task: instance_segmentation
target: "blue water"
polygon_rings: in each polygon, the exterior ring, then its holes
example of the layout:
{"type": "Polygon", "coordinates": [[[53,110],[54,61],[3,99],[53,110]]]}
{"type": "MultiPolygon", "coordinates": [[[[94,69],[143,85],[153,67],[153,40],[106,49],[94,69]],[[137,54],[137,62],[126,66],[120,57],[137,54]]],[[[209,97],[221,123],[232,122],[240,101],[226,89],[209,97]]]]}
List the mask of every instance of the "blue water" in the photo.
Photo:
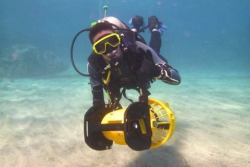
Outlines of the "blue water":
{"type": "MultiPolygon", "coordinates": [[[[151,15],[157,15],[162,22],[167,25],[168,29],[164,36],[163,41],[162,54],[169,59],[170,63],[177,67],[181,71],[209,71],[216,72],[220,71],[225,72],[244,72],[248,73],[250,58],[249,54],[250,46],[249,22],[250,14],[250,4],[248,0],[241,0],[241,2],[234,0],[222,0],[218,2],[214,0],[205,0],[201,2],[194,0],[190,1],[180,0],[170,0],[166,1],[160,0],[147,0],[140,2],[133,0],[125,0],[121,1],[109,0],[108,3],[109,7],[108,14],[116,16],[127,23],[132,16],[136,14],[145,16],[145,22],[147,22],[147,17],[151,15]]],[[[1,35],[0,42],[1,52],[5,52],[12,47],[18,45],[31,45],[38,48],[51,51],[63,58],[67,62],[69,62],[69,46],[73,36],[78,30],[88,27],[92,21],[99,19],[103,14],[102,6],[105,2],[100,0],[96,1],[75,0],[74,2],[68,1],[38,1],[28,0],[24,2],[2,0],[0,3],[1,7],[0,16],[1,35]]],[[[89,47],[84,48],[80,43],[79,50],[83,52],[79,56],[84,62],[89,52],[89,47]]],[[[83,34],[82,43],[89,43],[83,34]]],[[[142,35],[146,36],[150,33],[147,32],[142,35]]]]}
{"type": "MultiPolygon", "coordinates": [[[[126,166],[130,167],[145,166],[181,166],[208,166],[231,166],[238,167],[249,166],[250,144],[249,140],[250,136],[250,103],[250,0],[222,0],[218,1],[212,0],[147,0],[143,1],[127,0],[88,1],[84,0],[38,1],[34,0],[14,1],[1,0],[0,5],[0,163],[2,167],[19,166],[112,166],[126,166]],[[88,78],[82,78],[74,72],[71,66],[69,56],[69,49],[72,38],[76,32],[89,26],[91,22],[101,18],[103,14],[102,6],[107,3],[109,7],[108,14],[119,18],[127,23],[133,15],[143,15],[146,23],[149,15],[156,15],[168,27],[163,36],[162,54],[166,57],[171,65],[178,69],[182,77],[182,83],[178,86],[171,86],[158,81],[153,84],[150,90],[151,96],[168,102],[175,113],[177,120],[176,132],[170,142],[160,149],[140,152],[135,152],[125,146],[115,145],[112,150],[101,152],[93,151],[84,143],[82,121],[84,113],[92,104],[90,88],[88,78]]],[[[76,48],[76,54],[77,64],[82,71],[86,71],[86,60],[91,50],[86,33],[78,41],[76,48]]],[[[128,96],[136,98],[136,92],[128,92],[128,96]]],[[[145,31],[142,35],[149,39],[149,32],[145,31]]],[[[123,100],[122,104],[127,105],[129,101],[123,100]]]]}

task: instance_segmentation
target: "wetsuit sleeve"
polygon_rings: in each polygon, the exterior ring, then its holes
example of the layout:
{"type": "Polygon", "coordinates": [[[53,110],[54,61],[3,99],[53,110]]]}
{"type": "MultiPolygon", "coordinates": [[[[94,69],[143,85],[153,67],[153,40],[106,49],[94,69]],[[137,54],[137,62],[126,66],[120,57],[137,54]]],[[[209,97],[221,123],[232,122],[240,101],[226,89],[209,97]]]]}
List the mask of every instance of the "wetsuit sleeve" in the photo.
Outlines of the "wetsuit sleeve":
{"type": "Polygon", "coordinates": [[[97,70],[94,67],[94,66],[89,63],[88,64],[88,70],[90,77],[90,81],[91,87],[93,98],[93,105],[96,106],[104,105],[103,86],[102,85],[101,78],[101,74],[99,74],[97,70]]]}
{"type": "Polygon", "coordinates": [[[150,51],[150,54],[147,54],[145,55],[151,57],[152,61],[153,61],[155,66],[155,70],[152,70],[158,72],[155,74],[155,78],[158,79],[162,80],[163,82],[171,84],[176,85],[180,84],[181,80],[181,78],[178,71],[169,65],[167,61],[164,59],[158,54],[150,47],[142,43],[137,41],[136,43],[138,48],[143,49],[145,53],[149,53],[150,51]]]}

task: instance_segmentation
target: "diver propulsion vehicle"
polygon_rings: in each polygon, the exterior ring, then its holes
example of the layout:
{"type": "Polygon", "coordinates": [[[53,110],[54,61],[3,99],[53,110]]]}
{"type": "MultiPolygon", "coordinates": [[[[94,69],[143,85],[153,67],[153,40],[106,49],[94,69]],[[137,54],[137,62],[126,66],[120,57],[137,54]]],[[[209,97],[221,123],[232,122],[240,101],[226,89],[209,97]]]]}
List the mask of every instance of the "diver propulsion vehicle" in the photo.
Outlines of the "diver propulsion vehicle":
{"type": "Polygon", "coordinates": [[[161,101],[153,98],[149,98],[147,104],[140,102],[135,102],[131,104],[126,108],[123,108],[115,110],[107,109],[103,110],[99,108],[91,107],[86,113],[84,117],[84,136],[86,144],[93,149],[98,150],[103,150],[110,149],[114,143],[121,145],[128,145],[132,149],[138,151],[154,148],[158,148],[167,142],[171,137],[175,129],[175,117],[173,112],[170,108],[168,104],[161,101]]]}

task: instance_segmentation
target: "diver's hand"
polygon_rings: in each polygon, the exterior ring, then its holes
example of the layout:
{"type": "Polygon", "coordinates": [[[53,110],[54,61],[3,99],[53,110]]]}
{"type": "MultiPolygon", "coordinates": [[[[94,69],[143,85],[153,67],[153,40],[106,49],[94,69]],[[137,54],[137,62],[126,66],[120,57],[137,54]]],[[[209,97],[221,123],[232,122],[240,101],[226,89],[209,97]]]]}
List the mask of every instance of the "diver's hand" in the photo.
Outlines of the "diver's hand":
{"type": "Polygon", "coordinates": [[[156,78],[168,83],[177,85],[180,84],[181,80],[180,76],[177,70],[176,70],[169,65],[167,64],[156,64],[157,68],[161,71],[160,72],[158,76],[156,76],[156,78]]]}
{"type": "Polygon", "coordinates": [[[166,64],[156,64],[156,66],[159,70],[160,71],[156,77],[158,79],[162,79],[169,78],[170,77],[169,70],[168,70],[170,66],[166,64]]]}

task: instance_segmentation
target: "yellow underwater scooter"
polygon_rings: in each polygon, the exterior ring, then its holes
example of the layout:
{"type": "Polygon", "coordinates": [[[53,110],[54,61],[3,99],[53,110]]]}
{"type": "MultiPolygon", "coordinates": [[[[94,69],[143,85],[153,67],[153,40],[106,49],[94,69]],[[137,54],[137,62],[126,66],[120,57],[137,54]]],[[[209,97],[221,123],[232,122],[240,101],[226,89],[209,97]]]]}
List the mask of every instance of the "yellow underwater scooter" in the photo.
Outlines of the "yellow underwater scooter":
{"type": "Polygon", "coordinates": [[[128,145],[132,149],[137,151],[154,148],[158,148],[167,142],[171,137],[175,129],[175,117],[173,112],[170,108],[168,104],[156,99],[150,98],[148,100],[148,105],[144,103],[140,102],[136,102],[131,104],[125,109],[124,108],[112,111],[113,110],[107,109],[103,110],[93,107],[90,108],[85,115],[84,120],[84,133],[85,141],[87,145],[96,150],[103,150],[110,149],[113,143],[124,145],[128,145]]]}

